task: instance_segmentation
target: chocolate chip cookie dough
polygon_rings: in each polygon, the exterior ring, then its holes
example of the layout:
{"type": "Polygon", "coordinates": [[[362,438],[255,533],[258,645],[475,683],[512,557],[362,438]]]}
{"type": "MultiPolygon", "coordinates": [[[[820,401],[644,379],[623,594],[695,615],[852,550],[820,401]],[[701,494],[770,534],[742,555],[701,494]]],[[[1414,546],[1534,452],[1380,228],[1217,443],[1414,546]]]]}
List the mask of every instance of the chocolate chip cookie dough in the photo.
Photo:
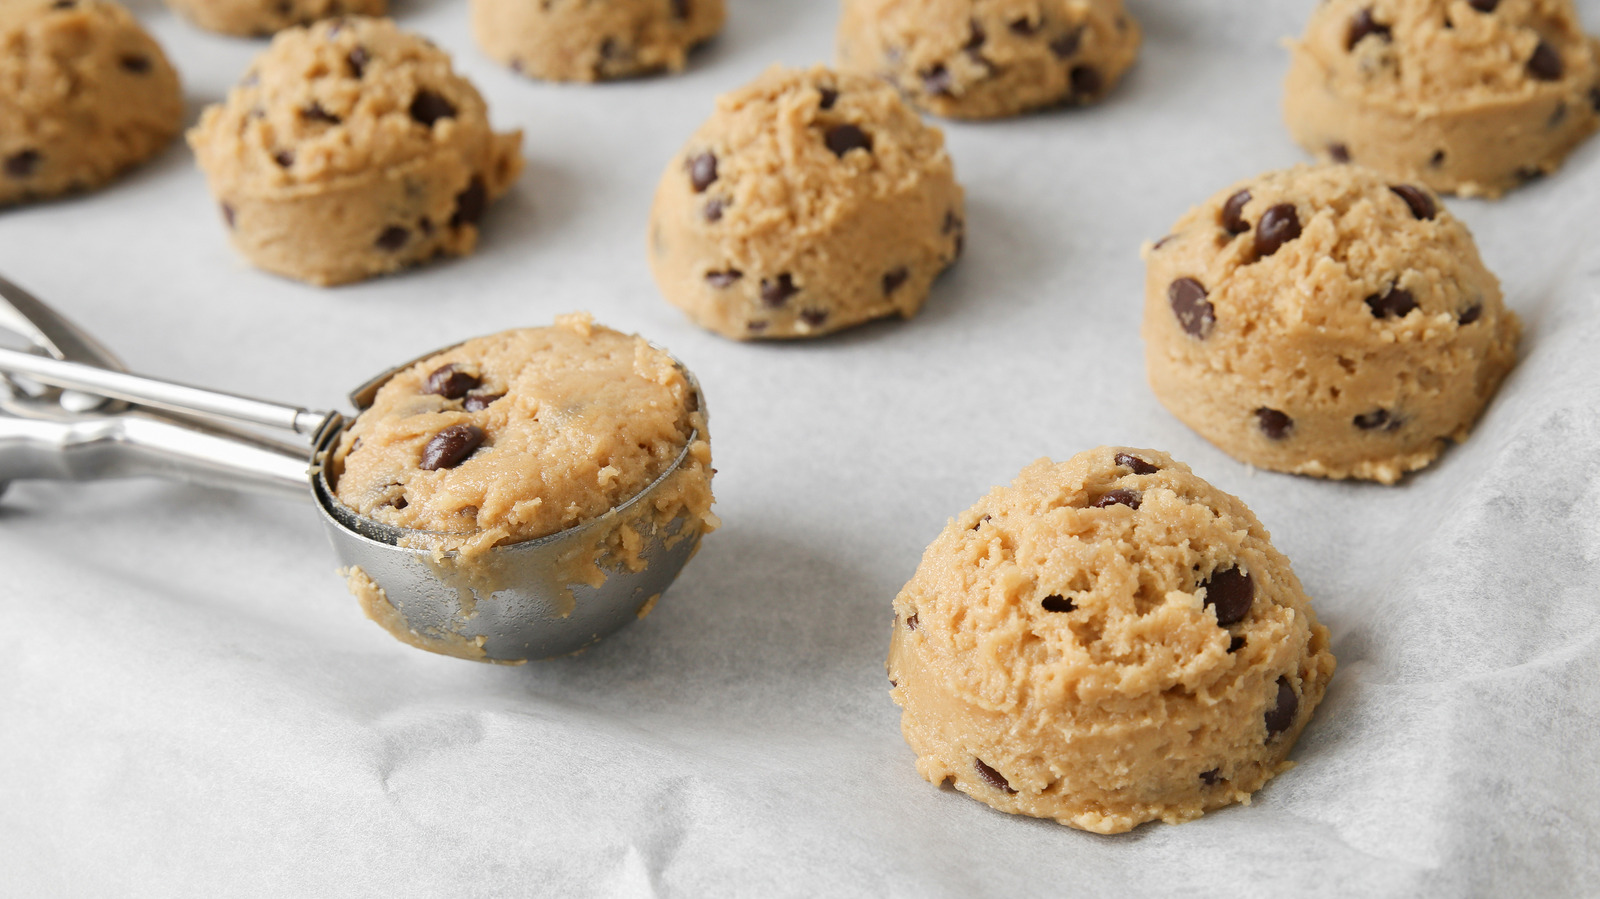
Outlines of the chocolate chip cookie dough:
{"type": "Polygon", "coordinates": [[[1320,701],[1335,665],[1327,637],[1291,567],[1249,508],[1161,452],[1102,446],[1059,464],[1039,460],[945,526],[894,603],[895,621],[888,664],[893,699],[903,708],[902,732],[917,755],[917,771],[934,784],[953,781],[955,788],[1002,811],[1047,818],[1098,833],[1120,833],[1152,819],[1176,824],[1249,797],[1290,764],[1285,759],[1320,701]]]}
{"type": "Polygon", "coordinates": [[[1389,483],[1432,462],[1449,441],[1461,442],[1514,363],[1520,321],[1504,305],[1498,281],[1483,265],[1469,231],[1428,190],[1352,165],[1324,165],[1269,173],[1232,186],[1181,218],[1170,235],[1148,249],[1144,335],[1149,379],[1158,398],[1179,418],[1229,454],[1256,467],[1334,478],[1360,478],[1389,483]]]}
{"type": "Polygon", "coordinates": [[[1398,180],[1419,183],[1439,191],[1493,197],[1559,167],[1567,155],[1600,125],[1600,44],[1583,33],[1571,0],[1330,0],[1316,8],[1303,38],[1292,45],[1292,62],[1285,89],[1285,118],[1294,140],[1324,160],[1358,162],[1398,180]]]}
{"type": "Polygon", "coordinates": [[[1142,31],[1119,0],[845,0],[838,32],[840,68],[886,78],[918,106],[942,117],[973,119],[1003,117],[1054,105],[1094,103],[1106,97],[1136,58],[1142,31]]]}
{"type": "Polygon", "coordinates": [[[471,557],[499,545],[537,539],[597,518],[639,493],[669,471],[688,445],[688,457],[640,513],[654,515],[663,523],[687,513],[693,534],[713,529],[709,439],[699,394],[670,356],[641,339],[594,324],[587,314],[559,317],[553,326],[509,331],[468,341],[416,364],[390,378],[341,440],[330,463],[337,499],[369,519],[446,538],[435,547],[471,557]]]}
{"type": "Polygon", "coordinates": [[[165,0],[166,4],[199,27],[218,33],[240,36],[267,36],[289,27],[309,24],[318,20],[346,15],[381,16],[387,12],[387,0],[165,0]]]}
{"type": "Polygon", "coordinates": [[[470,83],[453,72],[449,56],[425,39],[402,31],[386,19],[348,18],[282,31],[222,104],[209,107],[188,136],[236,248],[261,269],[320,285],[340,284],[395,271],[441,255],[466,255],[476,247],[480,221],[490,203],[505,192],[521,170],[520,132],[493,133],[483,99],[470,83]]]}
{"type": "Polygon", "coordinates": [[[608,0],[600,3],[584,0],[472,0],[472,21],[475,38],[486,55],[522,74],[545,80],[588,82],[683,69],[690,50],[717,34],[725,19],[724,0],[608,0]]]}
{"type": "Polygon", "coordinates": [[[176,136],[182,126],[183,102],[178,78],[161,49],[125,8],[108,0],[6,0],[0,3],[0,207],[97,187],[156,154],[176,136]]]}
{"type": "Polygon", "coordinates": [[[747,87],[718,98],[716,111],[668,165],[656,193],[649,234],[649,255],[654,275],[665,297],[703,327],[736,339],[816,336],[889,315],[913,316],[925,302],[934,279],[960,255],[964,233],[963,195],[939,131],[924,124],[891,87],[875,79],[816,67],[809,70],[771,69],[747,87]]]}

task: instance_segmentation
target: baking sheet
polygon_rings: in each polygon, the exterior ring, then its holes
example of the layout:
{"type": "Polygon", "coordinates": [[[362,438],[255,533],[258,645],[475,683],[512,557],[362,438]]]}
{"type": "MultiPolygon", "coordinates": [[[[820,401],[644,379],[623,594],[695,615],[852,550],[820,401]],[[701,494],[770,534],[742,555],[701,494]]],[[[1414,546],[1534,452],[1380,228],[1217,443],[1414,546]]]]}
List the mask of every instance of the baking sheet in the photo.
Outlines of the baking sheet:
{"type": "MultiPolygon", "coordinates": [[[[578,657],[507,670],[433,656],[402,646],[360,616],[309,505],[154,481],[14,484],[0,503],[0,894],[13,896],[388,895],[708,896],[729,895],[1586,895],[1600,869],[1600,478],[1599,140],[1581,149],[1563,172],[1497,203],[1452,200],[1527,326],[1522,361],[1470,441],[1397,489],[1249,471],[1166,414],[1145,386],[1138,329],[1143,274],[1137,247],[1232,180],[1302,160],[1277,118],[1285,36],[1299,31],[1312,1],[1129,0],[1147,35],[1139,65],[1106,105],[984,125],[943,125],[970,202],[968,252],[918,318],[797,345],[737,345],[698,330],[657,296],[645,262],[643,229],[657,175],[721,93],[777,61],[798,65],[831,58],[834,3],[733,0],[729,28],[682,76],[589,87],[534,84],[495,67],[473,48],[461,0],[400,0],[397,18],[441,43],[487,96],[496,124],[526,129],[527,174],[491,213],[478,255],[354,287],[319,291],[249,270],[231,251],[189,151],[177,144],[124,182],[89,196],[0,213],[0,270],[105,339],[137,371],[324,408],[374,372],[447,342],[580,309],[666,345],[698,373],[708,398],[723,522],[653,615],[578,657]],[[1333,635],[1340,671],[1294,755],[1300,764],[1243,806],[1111,838],[1002,814],[916,776],[883,675],[891,600],[945,520],[1043,454],[1062,459],[1101,442],[1164,448],[1254,508],[1291,560],[1333,635]]],[[[183,74],[191,114],[220,97],[264,44],[201,34],[150,0],[132,2],[183,74]]],[[[1589,28],[1600,29],[1600,3],[1580,3],[1589,28]]]]}

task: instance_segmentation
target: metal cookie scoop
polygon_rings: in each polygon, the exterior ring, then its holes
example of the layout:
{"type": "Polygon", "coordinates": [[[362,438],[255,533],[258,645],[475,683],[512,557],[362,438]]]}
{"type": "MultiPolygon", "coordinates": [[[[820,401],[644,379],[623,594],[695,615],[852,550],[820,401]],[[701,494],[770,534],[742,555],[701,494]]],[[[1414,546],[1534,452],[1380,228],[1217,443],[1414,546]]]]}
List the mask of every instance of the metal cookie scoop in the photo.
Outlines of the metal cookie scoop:
{"type": "MultiPolygon", "coordinates": [[[[366,519],[337,499],[322,466],[350,421],[339,413],[311,410],[132,375],[94,339],[17,286],[0,277],[0,344],[14,334],[28,350],[0,347],[0,495],[12,479],[92,480],[119,477],[152,476],[309,499],[317,505],[337,556],[368,614],[404,641],[428,650],[484,661],[513,663],[574,653],[641,616],[672,583],[699,543],[701,523],[687,512],[659,527],[646,515],[631,522],[644,539],[641,571],[609,565],[599,587],[569,582],[572,559],[595,551],[601,534],[659,491],[685,464],[698,433],[693,433],[672,465],[651,485],[605,515],[543,538],[491,548],[469,571],[451,565],[453,554],[399,545],[424,534],[366,519]],[[311,445],[272,438],[247,429],[250,425],[308,437],[311,445]]],[[[396,374],[441,349],[381,374],[349,394],[358,413],[371,405],[378,389],[396,374]]],[[[704,409],[697,380],[678,363],[704,409]]]]}

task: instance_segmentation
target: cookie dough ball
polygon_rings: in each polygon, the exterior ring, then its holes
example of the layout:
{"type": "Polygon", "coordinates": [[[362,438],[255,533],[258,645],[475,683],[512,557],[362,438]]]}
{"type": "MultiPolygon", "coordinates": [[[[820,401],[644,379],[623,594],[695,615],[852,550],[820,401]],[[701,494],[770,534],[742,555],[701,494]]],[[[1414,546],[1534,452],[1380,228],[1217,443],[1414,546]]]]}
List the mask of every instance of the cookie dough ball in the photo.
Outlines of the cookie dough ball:
{"type": "Polygon", "coordinates": [[[218,33],[240,36],[265,36],[293,26],[309,24],[319,20],[347,15],[382,16],[387,12],[387,0],[166,0],[167,5],[199,27],[218,33]]]}
{"type": "Polygon", "coordinates": [[[423,38],[403,32],[388,20],[352,18],[282,31],[224,103],[208,108],[188,137],[220,207],[234,246],[258,267],[318,285],[340,284],[398,270],[440,255],[465,255],[474,249],[487,205],[506,191],[521,169],[520,132],[497,134],[491,130],[484,101],[469,82],[453,73],[449,56],[423,38]]]}
{"type": "Polygon", "coordinates": [[[1096,833],[1119,833],[1155,818],[1177,824],[1249,797],[1269,779],[1290,767],[1287,756],[1323,694],[1335,665],[1327,637],[1287,559],[1271,546],[1269,534],[1240,500],[1218,490],[1161,452],[1101,446],[1057,465],[1042,459],[945,526],[894,603],[895,621],[888,666],[893,698],[903,709],[902,729],[923,775],[1006,812],[1042,817],[1096,833]]]}
{"type": "Polygon", "coordinates": [[[1554,171],[1574,148],[1600,126],[1600,44],[1584,34],[1570,0],[1330,0],[1316,8],[1303,39],[1292,46],[1292,62],[1286,85],[1285,117],[1293,139],[1324,160],[1358,162],[1398,180],[1419,183],[1442,192],[1495,197],[1535,177],[1554,171]]]}
{"type": "Polygon", "coordinates": [[[1498,282],[1484,267],[1469,231],[1429,191],[1353,165],[1327,165],[1269,173],[1229,187],[1180,219],[1169,236],[1148,250],[1144,335],[1148,376],[1157,397],[1179,418],[1233,457],[1257,467],[1334,478],[1361,478],[1389,483],[1430,463],[1450,440],[1461,442],[1514,363],[1520,321],[1504,306],[1498,282]]]}
{"type": "Polygon", "coordinates": [[[183,101],[178,78],[161,49],[124,7],[108,0],[6,0],[0,4],[0,206],[97,187],[156,154],[175,137],[182,127],[183,101]]]}
{"type": "Polygon", "coordinates": [[[725,20],[724,0],[556,0],[472,0],[472,25],[477,42],[488,56],[522,74],[545,80],[589,82],[683,69],[689,51],[716,35],[725,20]]]}
{"type": "Polygon", "coordinates": [[[703,327],[735,339],[817,336],[888,315],[912,316],[921,308],[937,275],[960,255],[964,231],[963,195],[939,131],[924,124],[893,88],[873,78],[816,68],[801,71],[772,68],[747,87],[718,98],[716,111],[668,166],[656,193],[650,228],[650,262],[663,295],[703,327]]]}
{"type": "Polygon", "coordinates": [[[550,327],[515,330],[471,340],[407,368],[387,381],[341,440],[332,460],[337,498],[363,516],[392,526],[454,536],[449,548],[469,556],[499,545],[540,538],[597,518],[641,492],[670,470],[688,444],[689,456],[641,512],[655,512],[667,522],[688,511],[696,533],[713,528],[709,437],[698,391],[670,356],[642,339],[593,324],[588,315],[568,315],[550,327]]]}
{"type": "Polygon", "coordinates": [[[1133,63],[1141,41],[1140,27],[1124,10],[1122,0],[845,0],[837,39],[841,68],[885,77],[921,108],[943,117],[970,119],[996,118],[1061,104],[1086,104],[1103,100],[1133,63]]]}

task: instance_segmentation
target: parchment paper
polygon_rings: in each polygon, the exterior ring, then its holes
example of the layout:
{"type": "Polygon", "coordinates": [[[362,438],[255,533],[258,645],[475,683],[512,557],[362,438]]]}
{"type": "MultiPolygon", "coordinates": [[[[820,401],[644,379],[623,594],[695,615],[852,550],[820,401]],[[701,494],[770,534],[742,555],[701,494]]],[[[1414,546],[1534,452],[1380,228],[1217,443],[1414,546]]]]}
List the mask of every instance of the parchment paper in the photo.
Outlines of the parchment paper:
{"type": "MultiPolygon", "coordinates": [[[[657,176],[721,93],[776,61],[803,65],[832,58],[834,3],[733,0],[729,28],[682,76],[599,86],[538,85],[497,68],[474,49],[462,0],[399,0],[396,17],[444,46],[487,95],[497,124],[527,129],[528,173],[492,213],[477,256],[337,291],[308,288],[253,271],[232,253],[190,152],[180,144],[108,191],[0,213],[0,269],[102,337],[137,371],[325,408],[371,374],[444,343],[581,309],[666,345],[697,372],[708,395],[723,522],[652,616],[575,658],[507,670],[432,656],[399,644],[360,616],[310,506],[155,481],[14,484],[0,501],[0,894],[12,896],[1010,896],[1014,895],[1587,896],[1600,872],[1600,585],[1600,247],[1600,141],[1589,143],[1555,176],[1496,203],[1452,200],[1527,325],[1522,361],[1469,442],[1396,489],[1254,472],[1223,455],[1167,414],[1146,388],[1138,330],[1143,270],[1137,251],[1185,210],[1238,178],[1303,160],[1278,119],[1284,36],[1300,31],[1312,1],[1129,0],[1148,37],[1131,78],[1103,106],[992,124],[943,126],[970,202],[968,252],[919,317],[798,345],[739,345],[700,331],[658,297],[644,260],[644,225],[657,176]],[[1244,806],[1111,838],[1003,814],[917,777],[883,673],[892,598],[946,520],[1040,455],[1059,459],[1103,442],[1164,448],[1254,508],[1291,560],[1332,632],[1340,670],[1285,773],[1244,806]]],[[[222,94],[264,44],[201,34],[152,0],[132,2],[181,69],[192,117],[222,94]]],[[[1588,27],[1600,30],[1600,3],[1584,2],[1588,27]]]]}

